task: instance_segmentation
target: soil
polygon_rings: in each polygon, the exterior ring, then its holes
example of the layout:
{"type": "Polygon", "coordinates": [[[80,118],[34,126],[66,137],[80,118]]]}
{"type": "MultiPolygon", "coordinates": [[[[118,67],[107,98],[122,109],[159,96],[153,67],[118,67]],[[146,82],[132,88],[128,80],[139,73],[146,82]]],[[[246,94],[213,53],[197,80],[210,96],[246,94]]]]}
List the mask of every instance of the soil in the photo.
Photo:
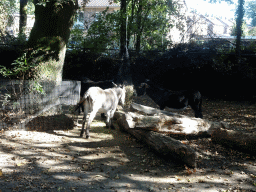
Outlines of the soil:
{"type": "MultiPolygon", "coordinates": [[[[115,130],[107,129],[99,114],[91,126],[91,139],[80,138],[81,120],[82,116],[79,116],[79,125],[74,127],[69,114],[55,117],[42,117],[34,119],[28,126],[29,131],[12,130],[2,132],[0,138],[0,192],[19,191],[79,191],[105,191],[116,191],[121,192],[126,191],[135,192],[158,191],[222,191],[256,191],[256,157],[239,151],[228,149],[212,143],[210,138],[201,138],[194,140],[184,141],[197,151],[199,157],[197,169],[191,169],[179,163],[155,153],[145,145],[136,140],[128,134],[120,131],[117,125],[115,130]],[[51,121],[60,121],[62,126],[51,121]]],[[[227,122],[231,124],[230,129],[239,129],[250,132],[256,131],[256,104],[251,104],[247,102],[214,101],[203,99],[203,113],[205,119],[227,122]]],[[[136,102],[153,106],[155,105],[147,98],[137,98],[136,102]]],[[[195,116],[190,108],[180,113],[191,116],[195,116]]]]}

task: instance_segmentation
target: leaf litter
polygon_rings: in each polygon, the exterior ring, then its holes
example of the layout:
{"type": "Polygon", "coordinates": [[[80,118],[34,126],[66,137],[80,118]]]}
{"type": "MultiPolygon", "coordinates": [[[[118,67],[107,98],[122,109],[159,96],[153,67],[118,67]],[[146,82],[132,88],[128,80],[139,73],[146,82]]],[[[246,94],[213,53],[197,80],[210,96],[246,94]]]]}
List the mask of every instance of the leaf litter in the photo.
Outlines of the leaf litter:
{"type": "MultiPolygon", "coordinates": [[[[129,135],[118,130],[108,130],[103,126],[97,125],[91,129],[92,137],[88,140],[79,137],[79,132],[81,128],[81,124],[73,129],[62,128],[55,129],[50,127],[38,130],[34,129],[30,131],[10,131],[2,132],[0,143],[1,148],[0,152],[0,191],[36,191],[132,191],[136,192],[149,191],[256,191],[256,164],[255,157],[238,151],[227,149],[219,145],[213,144],[209,138],[203,138],[184,142],[195,149],[199,157],[197,169],[192,169],[186,166],[181,165],[175,162],[171,159],[167,159],[153,152],[142,143],[137,141],[129,135]]],[[[203,109],[206,119],[217,121],[225,121],[242,130],[255,131],[256,106],[247,104],[241,105],[233,102],[215,101],[205,100],[203,109]]],[[[182,113],[193,117],[193,110],[189,109],[182,113]]]]}

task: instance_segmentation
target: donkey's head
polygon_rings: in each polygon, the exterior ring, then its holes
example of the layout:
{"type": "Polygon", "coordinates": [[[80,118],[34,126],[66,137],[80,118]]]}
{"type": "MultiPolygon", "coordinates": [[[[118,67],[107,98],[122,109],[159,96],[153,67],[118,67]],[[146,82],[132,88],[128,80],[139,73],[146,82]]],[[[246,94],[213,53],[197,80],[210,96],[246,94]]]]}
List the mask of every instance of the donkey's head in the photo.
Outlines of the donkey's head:
{"type": "Polygon", "coordinates": [[[125,86],[121,86],[123,87],[119,89],[121,89],[121,93],[120,98],[119,100],[123,108],[125,104],[125,97],[126,91],[125,86]]]}
{"type": "Polygon", "coordinates": [[[147,83],[140,83],[140,84],[135,86],[136,96],[141,96],[146,94],[146,89],[150,87],[147,83]]]}
{"type": "Polygon", "coordinates": [[[125,96],[126,92],[125,87],[124,85],[117,85],[113,82],[112,82],[116,91],[119,102],[119,104],[123,107],[124,107],[125,101],[125,96]]]}

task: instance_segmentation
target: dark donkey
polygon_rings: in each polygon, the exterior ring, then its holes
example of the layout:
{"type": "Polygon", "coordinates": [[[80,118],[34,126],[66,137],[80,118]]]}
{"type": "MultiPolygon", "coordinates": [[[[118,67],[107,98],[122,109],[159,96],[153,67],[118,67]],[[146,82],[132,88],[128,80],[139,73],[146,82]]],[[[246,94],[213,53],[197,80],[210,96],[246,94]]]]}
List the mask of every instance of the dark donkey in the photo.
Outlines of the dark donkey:
{"type": "Polygon", "coordinates": [[[203,118],[201,106],[202,104],[202,97],[200,92],[195,90],[191,90],[171,91],[166,89],[160,88],[157,86],[153,84],[148,80],[146,83],[141,83],[137,88],[136,86],[136,91],[138,96],[145,94],[147,94],[150,98],[154,100],[155,103],[159,105],[160,109],[162,110],[166,107],[174,109],[184,110],[185,109],[189,106],[194,110],[196,119],[197,118],[203,118]]]}

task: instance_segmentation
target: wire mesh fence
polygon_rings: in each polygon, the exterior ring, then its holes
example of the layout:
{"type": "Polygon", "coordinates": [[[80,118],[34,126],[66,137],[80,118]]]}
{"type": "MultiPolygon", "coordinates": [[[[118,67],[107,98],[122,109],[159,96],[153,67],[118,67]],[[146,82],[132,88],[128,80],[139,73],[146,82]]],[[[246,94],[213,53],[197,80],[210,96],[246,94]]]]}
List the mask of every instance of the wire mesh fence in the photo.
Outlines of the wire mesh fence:
{"type": "Polygon", "coordinates": [[[0,80],[0,130],[7,129],[44,130],[49,128],[47,127],[65,129],[72,126],[73,122],[71,113],[74,105],[76,105],[80,97],[80,89],[81,85],[80,81],[63,81],[58,85],[52,82],[44,81],[39,82],[22,80],[0,80]]]}

